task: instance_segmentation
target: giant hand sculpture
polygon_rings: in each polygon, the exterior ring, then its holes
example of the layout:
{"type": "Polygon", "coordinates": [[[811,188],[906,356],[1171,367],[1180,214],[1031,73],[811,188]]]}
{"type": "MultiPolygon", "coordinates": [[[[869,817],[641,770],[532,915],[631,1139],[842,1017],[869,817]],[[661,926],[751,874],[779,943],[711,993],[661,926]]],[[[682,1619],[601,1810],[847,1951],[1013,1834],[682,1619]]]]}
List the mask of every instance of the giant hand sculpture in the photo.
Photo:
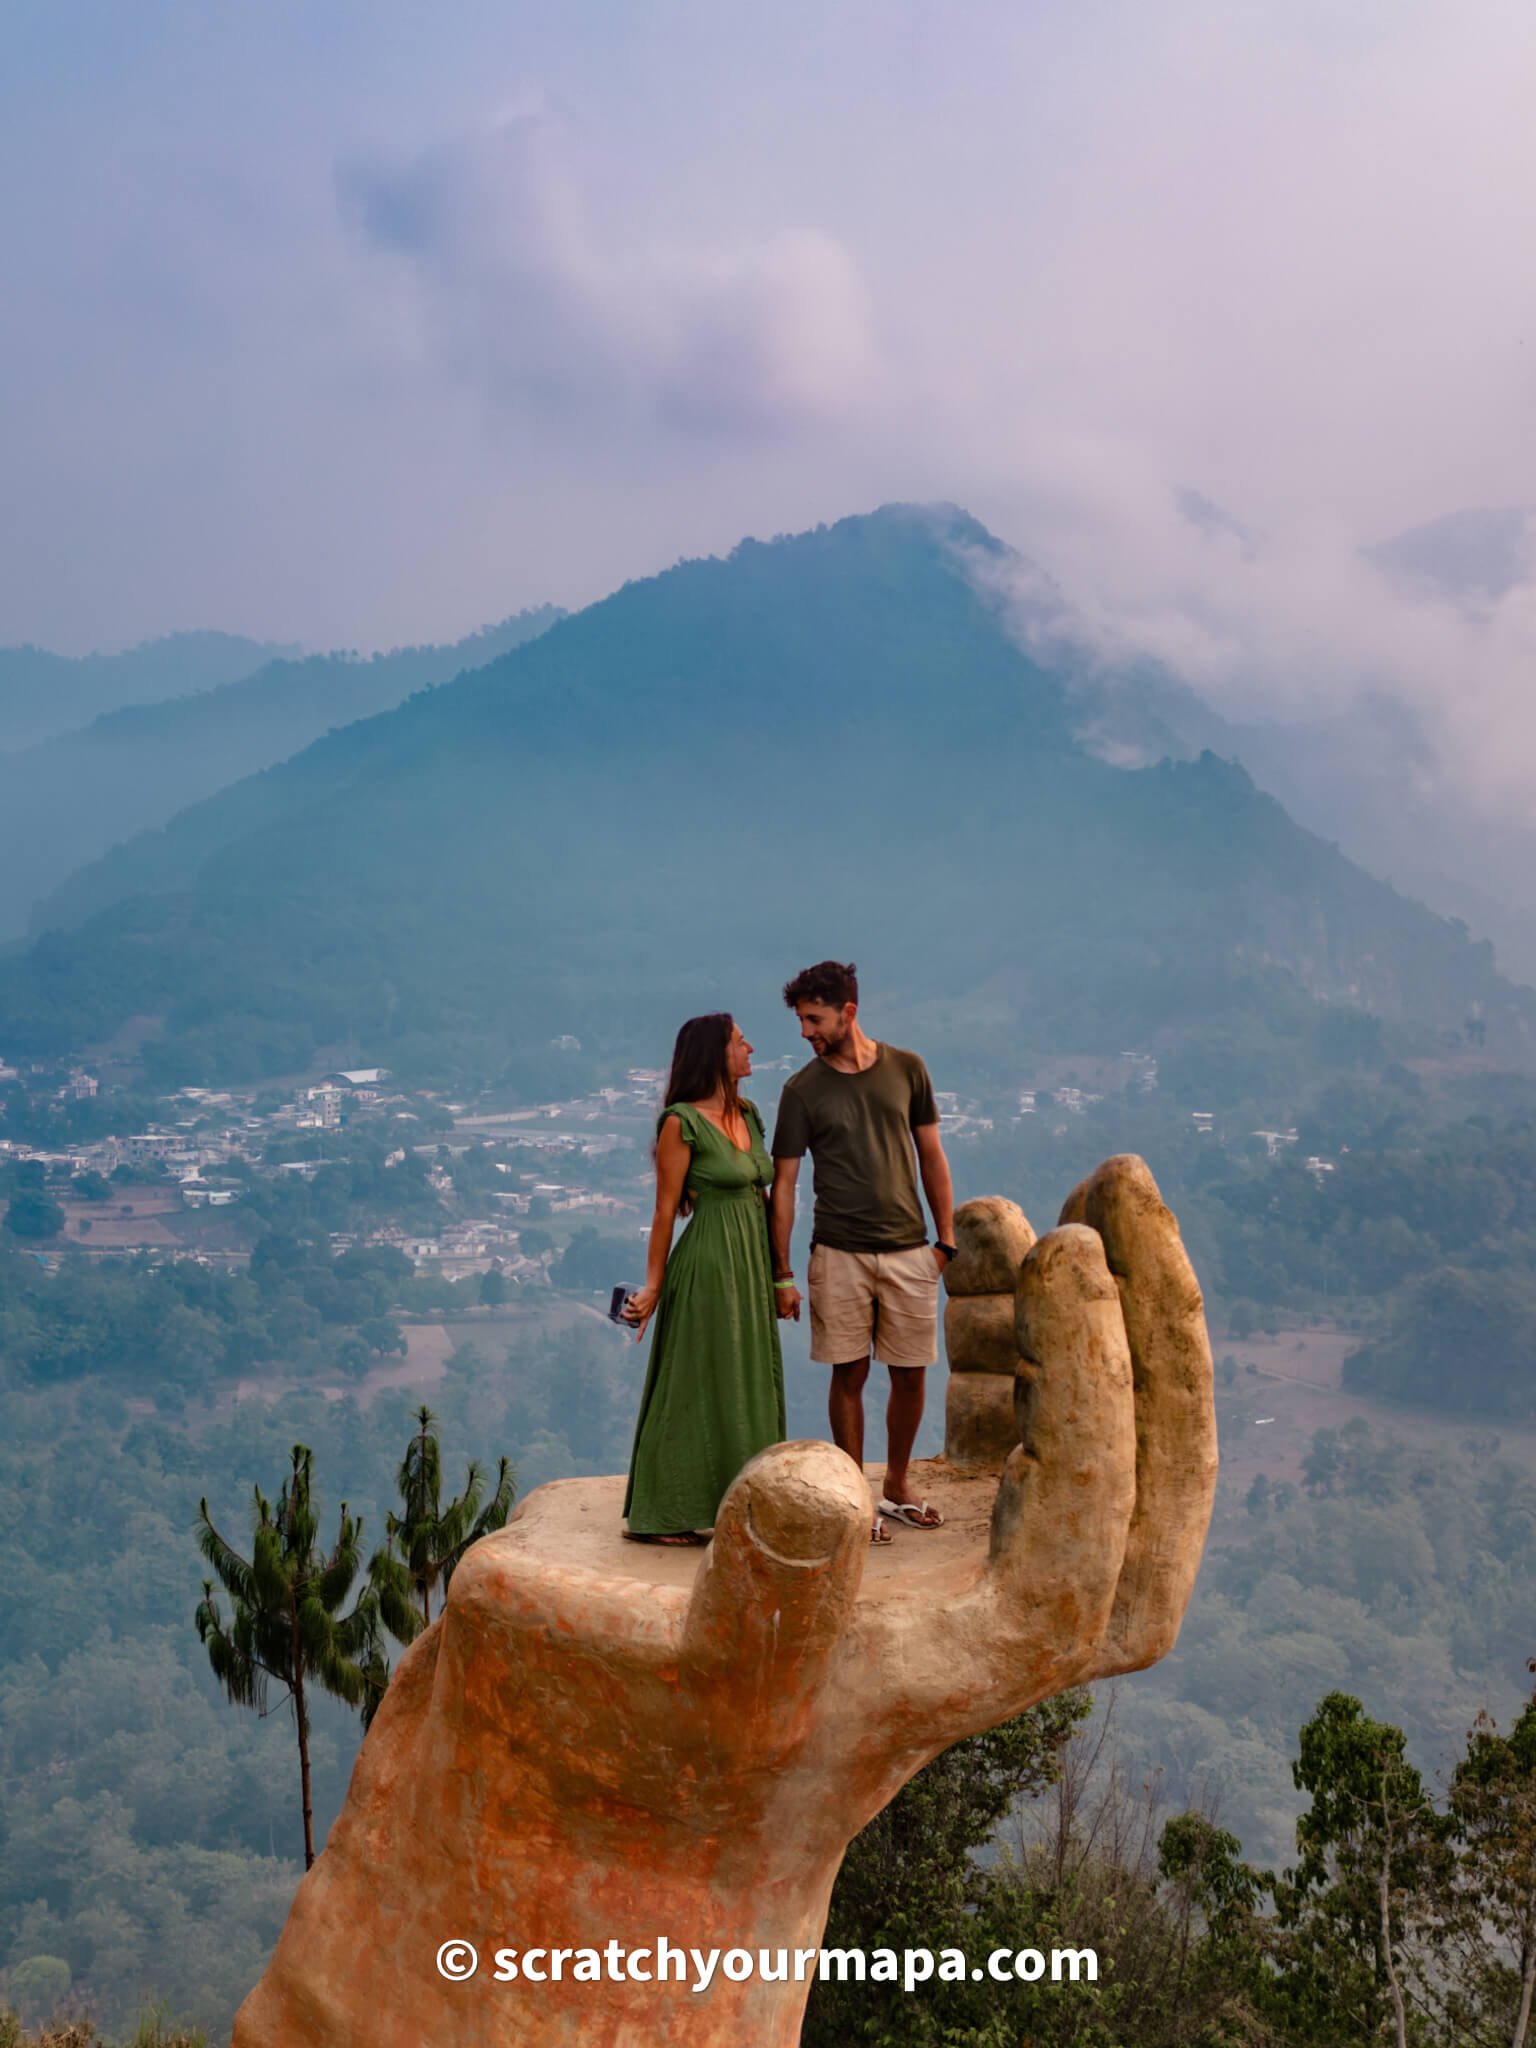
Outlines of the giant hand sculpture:
{"type": "Polygon", "coordinates": [[[444,1617],[402,1657],[325,1851],[302,1884],[270,1967],[237,2018],[233,2048],[598,2048],[653,2048],[657,2042],[785,2048],[797,2039],[807,1983],[716,1977],[702,1994],[686,1984],[627,1981],[494,1981],[494,1950],[685,1947],[814,1950],[845,1845],[923,1763],[945,1747],[1072,1685],[1145,1666],[1172,1646],[1198,1565],[1216,1475],[1210,1361],[1199,1292],[1171,1216],[1139,1159],[1111,1159],[1067,1201],[1064,1224],[1030,1249],[1017,1274],[1017,1441],[996,1483],[931,1465],[922,1480],[949,1523],[870,1553],[868,1482],[848,1458],[827,1443],[784,1443],[754,1458],[731,1488],[704,1556],[621,1544],[617,1481],[564,1481],[537,1490],[508,1527],[477,1544],[455,1574],[444,1617]],[[482,1969],[470,1982],[445,1981],[434,1957],[453,1938],[476,1944],[482,1969]]]}

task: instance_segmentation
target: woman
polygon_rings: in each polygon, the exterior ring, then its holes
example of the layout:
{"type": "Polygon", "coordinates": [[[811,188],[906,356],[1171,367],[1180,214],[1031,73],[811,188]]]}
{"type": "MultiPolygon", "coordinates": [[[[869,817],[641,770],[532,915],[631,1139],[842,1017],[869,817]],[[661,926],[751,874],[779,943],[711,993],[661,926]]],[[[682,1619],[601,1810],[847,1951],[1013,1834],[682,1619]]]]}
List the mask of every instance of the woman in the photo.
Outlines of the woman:
{"type": "Polygon", "coordinates": [[[624,1310],[639,1339],[654,1314],[655,1324],[624,1506],[627,1537],[664,1544],[702,1544],[729,1484],[752,1455],[785,1436],[785,1403],[764,1198],[772,1173],[761,1116],[737,1090],[750,1073],[752,1048],[728,1013],[691,1018],[679,1031],[656,1136],[657,1191],[644,1284],[624,1310]],[[674,1252],[672,1238],[678,1214],[691,1216],[674,1252]]]}

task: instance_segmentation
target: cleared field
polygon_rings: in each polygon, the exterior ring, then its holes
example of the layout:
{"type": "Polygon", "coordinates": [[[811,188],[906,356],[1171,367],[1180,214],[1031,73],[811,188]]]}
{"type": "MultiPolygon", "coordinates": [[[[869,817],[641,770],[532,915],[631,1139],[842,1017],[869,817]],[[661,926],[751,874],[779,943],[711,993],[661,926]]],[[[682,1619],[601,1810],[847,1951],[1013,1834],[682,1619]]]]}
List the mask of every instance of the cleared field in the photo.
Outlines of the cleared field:
{"type": "Polygon", "coordinates": [[[303,1380],[275,1366],[232,1383],[215,1405],[215,1412],[227,1412],[236,1402],[257,1398],[270,1401],[301,1387],[334,1402],[350,1396],[366,1408],[380,1393],[399,1390],[428,1396],[442,1380],[448,1359],[459,1346],[472,1343],[495,1355],[517,1334],[527,1335],[531,1329],[556,1329],[598,1313],[579,1302],[556,1297],[547,1304],[518,1305],[449,1322],[401,1322],[407,1348],[405,1356],[382,1360],[360,1379],[303,1380]]]}
{"type": "Polygon", "coordinates": [[[1275,1480],[1300,1481],[1302,1462],[1318,1428],[1339,1428],[1357,1416],[1377,1431],[1429,1449],[1472,1439],[1485,1446],[1497,1440],[1503,1451],[1536,1454],[1536,1428],[1400,1405],[1343,1390],[1342,1363],[1361,1341],[1358,1335],[1329,1328],[1292,1328],[1264,1338],[1214,1340],[1217,1363],[1229,1355],[1237,1361],[1238,1377],[1231,1389],[1218,1384],[1222,1492],[1245,1491],[1260,1472],[1275,1480]]]}
{"type": "Polygon", "coordinates": [[[136,1188],[102,1202],[69,1202],[61,1204],[66,1218],[62,1235],[70,1244],[97,1251],[167,1248],[183,1243],[182,1219],[186,1214],[177,1189],[136,1188]]]}

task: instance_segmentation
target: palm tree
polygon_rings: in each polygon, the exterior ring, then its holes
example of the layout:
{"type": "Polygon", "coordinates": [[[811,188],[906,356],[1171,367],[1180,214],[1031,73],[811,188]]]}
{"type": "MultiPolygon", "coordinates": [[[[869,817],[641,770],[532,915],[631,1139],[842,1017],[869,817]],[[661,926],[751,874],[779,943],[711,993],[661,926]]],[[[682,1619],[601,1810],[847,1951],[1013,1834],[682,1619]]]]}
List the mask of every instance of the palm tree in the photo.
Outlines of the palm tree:
{"type": "Polygon", "coordinates": [[[195,1620],[214,1672],[231,1702],[269,1712],[269,1687],[275,1682],[292,1705],[299,1749],[306,1869],[314,1863],[308,1693],[314,1686],[360,1709],[366,1725],[376,1710],[388,1677],[382,1629],[409,1640],[421,1626],[409,1601],[410,1584],[383,1553],[376,1554],[350,1612],[342,1612],[362,1569],[362,1523],[341,1505],[336,1539],[328,1554],[320,1552],[310,1448],[294,1445],[290,1472],[275,1507],[255,1488],[251,1559],[237,1553],[213,1525],[205,1498],[199,1504],[198,1546],[233,1605],[227,1626],[211,1580],[205,1580],[195,1620]]]}
{"type": "Polygon", "coordinates": [[[420,1603],[422,1624],[432,1621],[432,1590],[441,1583],[445,1594],[455,1566],[474,1541],[505,1524],[515,1495],[515,1471],[507,1458],[500,1458],[492,1497],[482,1506],[484,1479],[478,1460],[468,1464],[464,1491],[445,1507],[441,1505],[442,1470],[436,1418],[425,1405],[417,1411],[417,1433],[412,1437],[396,1479],[404,1512],[386,1516],[386,1526],[391,1548],[398,1542],[402,1554],[400,1563],[420,1603]]]}

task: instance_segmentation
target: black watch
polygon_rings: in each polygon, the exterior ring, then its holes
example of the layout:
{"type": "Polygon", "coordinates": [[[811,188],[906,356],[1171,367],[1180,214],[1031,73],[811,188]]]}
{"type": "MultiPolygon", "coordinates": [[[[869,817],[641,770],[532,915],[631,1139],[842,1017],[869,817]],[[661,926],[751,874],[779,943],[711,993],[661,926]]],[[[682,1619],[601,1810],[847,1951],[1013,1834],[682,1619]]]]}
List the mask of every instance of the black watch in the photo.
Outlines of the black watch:
{"type": "Polygon", "coordinates": [[[934,1249],[945,1254],[949,1261],[953,1261],[957,1256],[957,1248],[953,1245],[935,1241],[934,1249]]]}

